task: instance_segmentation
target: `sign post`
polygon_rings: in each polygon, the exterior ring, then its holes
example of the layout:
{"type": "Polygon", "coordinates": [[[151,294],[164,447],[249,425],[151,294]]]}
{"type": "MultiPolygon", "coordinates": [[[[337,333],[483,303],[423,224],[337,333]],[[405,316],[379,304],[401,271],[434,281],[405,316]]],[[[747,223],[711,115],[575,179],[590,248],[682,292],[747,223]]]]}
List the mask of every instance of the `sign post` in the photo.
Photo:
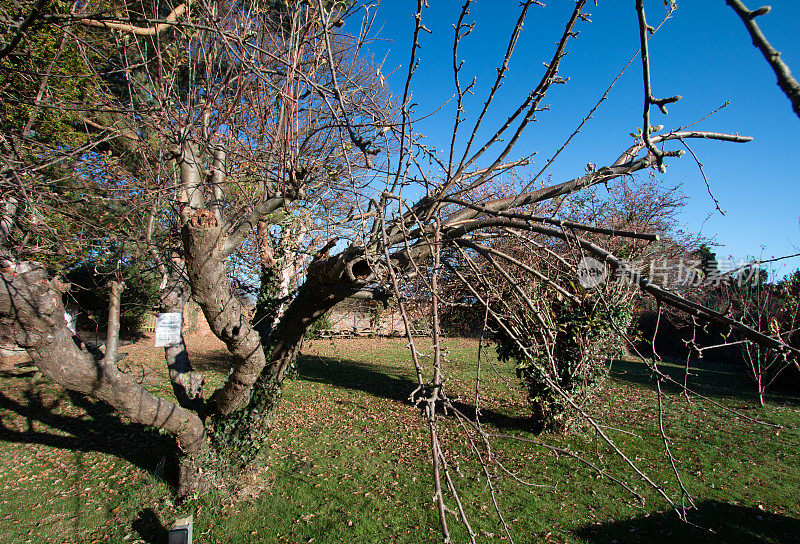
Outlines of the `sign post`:
{"type": "Polygon", "coordinates": [[[182,518],[178,518],[168,534],[168,544],[192,544],[193,514],[182,518]]]}

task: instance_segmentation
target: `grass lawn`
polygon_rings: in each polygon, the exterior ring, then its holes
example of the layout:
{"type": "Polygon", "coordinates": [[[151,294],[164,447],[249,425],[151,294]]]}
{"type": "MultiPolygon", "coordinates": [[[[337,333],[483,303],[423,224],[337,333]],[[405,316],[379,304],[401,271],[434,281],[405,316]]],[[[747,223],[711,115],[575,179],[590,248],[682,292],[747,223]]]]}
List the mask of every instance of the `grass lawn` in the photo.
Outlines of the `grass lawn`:
{"type": "MultiPolygon", "coordinates": [[[[256,468],[244,477],[236,498],[219,492],[175,505],[170,487],[169,439],[147,428],[127,425],[102,405],[74,396],[28,372],[0,372],[0,542],[166,543],[166,530],[177,516],[194,513],[194,543],[423,543],[440,541],[428,460],[428,437],[424,421],[406,399],[414,387],[413,371],[402,339],[315,341],[306,347],[298,363],[297,376],[287,385],[269,445],[256,468]]],[[[488,357],[483,363],[481,404],[482,421],[489,432],[541,440],[577,454],[626,482],[646,499],[644,505],[624,489],[567,456],[558,456],[539,446],[508,439],[494,439],[492,452],[514,478],[493,465],[490,469],[498,503],[510,525],[515,542],[727,542],[800,542],[800,402],[773,395],[765,407],[759,407],[747,377],[723,365],[704,362],[691,369],[690,383],[699,392],[740,415],[696,398],[689,402],[676,390],[664,391],[664,424],[683,481],[697,505],[687,525],[591,430],[560,436],[530,434],[524,397],[516,385],[513,369],[488,357]],[[783,426],[780,430],[750,422],[748,417],[783,426]]],[[[675,477],[666,458],[658,424],[657,396],[647,366],[638,360],[616,361],[602,394],[589,410],[605,424],[604,431],[658,484],[675,496],[675,477]]],[[[440,423],[452,473],[481,542],[508,541],[494,511],[486,478],[455,418],[447,416],[440,423]]],[[[448,339],[447,389],[466,413],[474,413],[475,341],[448,339]]],[[[124,367],[138,375],[150,390],[171,397],[161,351],[146,340],[129,347],[124,367]]],[[[204,371],[211,388],[222,380],[229,360],[221,343],[205,335],[188,339],[195,366],[204,371]]],[[[683,381],[683,365],[663,363],[664,369],[683,381]]],[[[465,533],[451,517],[455,542],[465,542],[465,533]]]]}

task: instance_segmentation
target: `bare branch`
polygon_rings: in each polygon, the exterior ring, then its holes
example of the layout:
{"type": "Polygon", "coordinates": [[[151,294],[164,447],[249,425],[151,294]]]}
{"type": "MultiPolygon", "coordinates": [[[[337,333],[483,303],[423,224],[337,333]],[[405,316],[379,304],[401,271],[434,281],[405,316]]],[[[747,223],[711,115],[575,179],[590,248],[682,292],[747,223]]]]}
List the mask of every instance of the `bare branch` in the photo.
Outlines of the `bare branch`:
{"type": "Polygon", "coordinates": [[[228,234],[223,253],[226,256],[231,254],[242,241],[254,231],[260,221],[264,221],[269,218],[271,223],[276,223],[281,219],[274,212],[289,202],[286,197],[280,196],[262,202],[256,205],[254,210],[236,223],[236,225],[228,228],[232,228],[232,231],[228,234]],[[269,217],[273,213],[273,217],[269,217]]]}
{"type": "Polygon", "coordinates": [[[731,7],[741,19],[748,31],[753,41],[753,45],[759,49],[777,76],[777,83],[792,104],[795,114],[800,118],[800,83],[793,77],[787,64],[780,58],[781,53],[774,48],[767,39],[756,22],[756,17],[769,13],[770,7],[766,6],[750,11],[741,0],[726,0],[727,5],[731,7]]]}
{"type": "Polygon", "coordinates": [[[124,282],[111,281],[109,284],[110,290],[108,312],[107,335],[104,363],[116,365],[120,331],[120,316],[121,294],[125,287],[124,282]]]}
{"type": "Polygon", "coordinates": [[[140,36],[156,36],[168,28],[174,25],[177,20],[187,11],[186,3],[182,3],[177,6],[168,14],[164,20],[148,27],[141,27],[118,20],[93,17],[80,19],[80,23],[83,25],[129,33],[140,36]]]}

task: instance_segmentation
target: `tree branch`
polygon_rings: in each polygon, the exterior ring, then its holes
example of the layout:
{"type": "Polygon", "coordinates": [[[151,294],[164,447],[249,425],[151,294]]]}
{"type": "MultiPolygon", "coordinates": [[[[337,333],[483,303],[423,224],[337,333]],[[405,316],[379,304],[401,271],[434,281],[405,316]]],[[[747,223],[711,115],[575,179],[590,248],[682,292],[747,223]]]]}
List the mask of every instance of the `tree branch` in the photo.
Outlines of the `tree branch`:
{"type": "Polygon", "coordinates": [[[9,334],[17,345],[26,349],[33,362],[45,376],[68,389],[108,403],[135,423],[162,428],[175,434],[182,450],[187,453],[195,453],[201,449],[205,441],[205,430],[202,422],[196,414],[164,399],[156,397],[143,388],[132,375],[121,372],[115,364],[95,359],[76,336],[67,327],[62,299],[66,286],[57,279],[50,279],[42,265],[34,262],[11,262],[0,273],[0,318],[5,334],[9,334]]]}
{"type": "Polygon", "coordinates": [[[116,365],[120,331],[120,317],[121,295],[125,287],[124,282],[111,281],[109,284],[110,290],[108,310],[107,333],[104,362],[106,364],[116,365]]]}
{"type": "MultiPolygon", "coordinates": [[[[227,237],[222,254],[226,256],[230,255],[236,248],[257,226],[260,221],[265,221],[269,215],[290,201],[287,197],[279,196],[262,202],[257,205],[254,210],[239,221],[227,237]]],[[[272,223],[278,222],[279,218],[273,217],[272,223]]],[[[227,229],[223,228],[223,232],[227,229]]]]}
{"type": "MultiPolygon", "coordinates": [[[[783,352],[790,351],[800,354],[800,351],[788,345],[782,341],[763,334],[756,330],[723,314],[687,300],[658,286],[642,275],[631,274],[628,264],[603,248],[568,232],[543,225],[536,225],[521,220],[502,218],[488,218],[480,221],[481,228],[500,226],[517,228],[576,242],[583,248],[597,256],[612,267],[614,271],[620,271],[630,277],[642,291],[667,304],[692,315],[729,326],[755,343],[783,352]]],[[[464,227],[460,227],[446,233],[447,237],[454,240],[463,234],[464,227]]],[[[476,230],[474,224],[470,230],[476,230]]]]}
{"type": "Polygon", "coordinates": [[[727,5],[731,7],[741,19],[748,31],[753,41],[753,45],[759,49],[777,76],[777,83],[789,100],[796,115],[800,118],[800,84],[792,75],[788,65],[781,60],[781,53],[774,48],[767,39],[755,21],[756,17],[764,15],[770,11],[770,7],[766,6],[750,11],[741,0],[726,0],[727,5]]]}
{"type": "Polygon", "coordinates": [[[161,22],[159,22],[149,27],[141,27],[137,26],[117,20],[110,20],[91,18],[86,18],[80,19],[80,23],[86,25],[105,29],[116,30],[142,36],[154,36],[161,33],[167,28],[174,25],[178,18],[185,13],[187,8],[185,3],[181,3],[161,22]]]}

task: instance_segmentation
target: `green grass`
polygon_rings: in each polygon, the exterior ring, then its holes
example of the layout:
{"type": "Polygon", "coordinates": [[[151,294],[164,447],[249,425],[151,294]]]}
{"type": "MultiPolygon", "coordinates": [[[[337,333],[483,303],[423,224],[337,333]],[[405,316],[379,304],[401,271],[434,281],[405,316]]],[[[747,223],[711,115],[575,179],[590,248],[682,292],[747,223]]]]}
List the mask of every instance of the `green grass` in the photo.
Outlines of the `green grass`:
{"type": "MultiPolygon", "coordinates": [[[[0,403],[0,539],[4,542],[165,542],[166,527],[180,514],[195,514],[195,543],[351,542],[438,542],[437,514],[432,500],[427,431],[419,412],[406,401],[416,382],[403,341],[375,340],[332,344],[319,340],[304,350],[295,379],[287,386],[269,446],[253,472],[244,476],[238,497],[218,492],[176,505],[168,486],[168,440],[145,428],[127,426],[100,405],[67,395],[51,384],[32,384],[30,376],[1,376],[0,403]]],[[[524,486],[493,466],[493,483],[516,542],[800,542],[800,432],[800,409],[795,399],[773,396],[765,407],[758,406],[747,378],[727,366],[705,362],[692,368],[691,386],[741,416],[694,398],[690,404],[676,389],[664,390],[665,426],[683,480],[698,508],[690,514],[691,525],[680,522],[662,498],[637,477],[590,428],[564,436],[535,436],[530,432],[525,403],[511,368],[491,358],[483,360],[481,414],[489,432],[539,439],[576,453],[627,482],[647,499],[643,506],[628,492],[574,460],[517,440],[495,439],[492,451],[508,470],[538,487],[524,486]],[[782,425],[782,430],[751,423],[744,416],[782,425]]],[[[589,411],[609,427],[603,430],[658,483],[675,495],[675,478],[665,457],[658,425],[657,397],[646,365],[633,359],[616,362],[606,386],[589,411]]],[[[504,541],[484,475],[454,417],[442,417],[441,431],[455,480],[480,542],[504,541]]],[[[475,343],[448,339],[447,389],[466,413],[474,412],[475,343]]],[[[142,374],[149,389],[169,391],[156,349],[136,356],[131,370],[156,368],[142,374]]],[[[225,357],[212,350],[194,360],[215,383],[222,379],[225,357]]],[[[683,366],[664,362],[663,368],[683,382],[683,366]]],[[[464,542],[464,531],[450,518],[456,542],[464,542]]]]}

